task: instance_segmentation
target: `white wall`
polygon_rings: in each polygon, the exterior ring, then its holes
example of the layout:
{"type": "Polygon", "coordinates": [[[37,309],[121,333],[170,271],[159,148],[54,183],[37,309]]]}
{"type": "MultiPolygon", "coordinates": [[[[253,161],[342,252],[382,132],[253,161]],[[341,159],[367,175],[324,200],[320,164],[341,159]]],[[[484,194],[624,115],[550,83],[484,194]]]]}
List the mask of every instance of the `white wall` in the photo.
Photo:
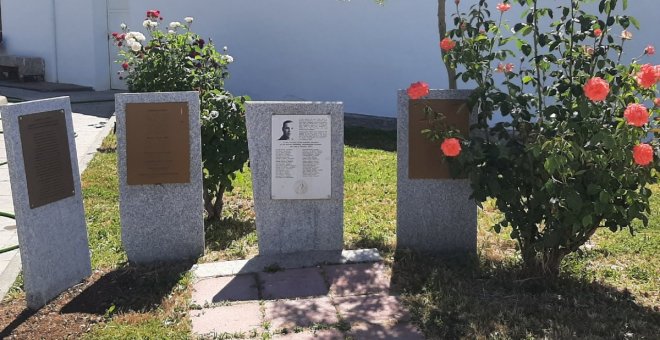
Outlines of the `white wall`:
{"type": "Polygon", "coordinates": [[[131,0],[131,26],[140,29],[147,9],[160,9],[164,18],[164,24],[190,16],[195,18],[193,30],[205,37],[212,37],[218,47],[227,46],[236,63],[230,66],[231,78],[226,85],[233,94],[248,94],[255,100],[299,100],[344,101],[346,111],[376,115],[394,116],[396,112],[396,90],[405,87],[414,80],[423,78],[436,87],[443,86],[443,66],[440,61],[436,20],[436,2],[430,1],[390,0],[386,6],[378,6],[371,0],[355,0],[348,2],[333,0],[280,0],[274,1],[252,0],[197,0],[193,6],[186,2],[172,0],[162,1],[131,0]]]}
{"type": "Polygon", "coordinates": [[[55,9],[55,19],[57,34],[57,58],[58,82],[69,83],[91,86],[96,89],[108,89],[110,85],[109,57],[107,39],[107,11],[105,1],[75,0],[58,0],[55,9]]]}
{"type": "MultiPolygon", "coordinates": [[[[436,8],[438,0],[386,0],[386,6],[379,6],[372,0],[207,0],[183,1],[179,0],[130,0],[129,4],[130,16],[127,25],[141,31],[146,9],[160,9],[164,18],[164,24],[190,16],[196,18],[192,29],[205,37],[211,37],[218,48],[227,45],[236,62],[230,66],[231,77],[226,85],[233,94],[248,94],[255,100],[300,100],[343,101],[347,112],[392,116],[396,115],[396,90],[407,87],[412,81],[425,80],[434,88],[445,88],[447,83],[438,45],[436,8]]],[[[108,66],[110,60],[106,37],[106,0],[57,0],[57,22],[53,20],[53,0],[2,0],[4,41],[2,53],[40,56],[46,60],[46,78],[50,81],[70,82],[107,90],[109,86],[110,73],[108,66]]],[[[654,17],[660,8],[658,0],[633,0],[628,14],[637,17],[642,25],[643,32],[634,31],[635,39],[627,44],[628,60],[642,51],[646,44],[651,43],[658,47],[659,54],[646,62],[660,63],[660,39],[654,17]]],[[[508,18],[518,20],[519,12],[515,5],[508,18]]],[[[477,0],[463,0],[461,5],[467,7],[477,0]]],[[[118,31],[118,26],[109,30],[118,31]]]]}
{"type": "Polygon", "coordinates": [[[93,87],[97,89],[108,89],[110,84],[107,39],[107,16],[105,1],[75,0],[58,0],[54,7],[55,0],[2,0],[3,54],[39,57],[45,59],[46,69],[45,77],[47,81],[79,84],[93,87]]]}
{"type": "Polygon", "coordinates": [[[57,81],[55,40],[53,10],[54,0],[2,0],[0,6],[2,6],[2,19],[3,39],[1,53],[6,54],[44,58],[46,65],[46,72],[45,76],[48,81],[57,81]]]}

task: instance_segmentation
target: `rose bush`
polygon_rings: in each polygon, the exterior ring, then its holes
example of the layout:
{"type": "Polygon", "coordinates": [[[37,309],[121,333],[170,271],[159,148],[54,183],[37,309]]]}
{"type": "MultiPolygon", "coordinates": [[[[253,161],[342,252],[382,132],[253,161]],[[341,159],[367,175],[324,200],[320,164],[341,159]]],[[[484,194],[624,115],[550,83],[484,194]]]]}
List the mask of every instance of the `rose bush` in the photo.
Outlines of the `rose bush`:
{"type": "Polygon", "coordinates": [[[232,189],[232,181],[235,177],[235,172],[242,169],[248,158],[248,153],[244,111],[244,103],[248,97],[234,97],[224,89],[224,80],[229,76],[227,65],[234,61],[232,57],[217,51],[212,43],[206,41],[189,29],[194,19],[186,16],[184,23],[172,22],[167,27],[167,31],[159,30],[163,19],[159,10],[148,10],[142,26],[148,31],[150,38],[139,32],[131,31],[123,24],[121,33],[113,33],[114,40],[119,49],[118,63],[123,67],[118,76],[126,81],[130,92],[199,91],[201,108],[201,134],[205,208],[208,218],[220,218],[221,214],[223,193],[232,189]]]}
{"type": "MultiPolygon", "coordinates": [[[[660,66],[641,63],[643,58],[656,52],[651,46],[629,63],[623,63],[623,45],[632,37],[631,26],[639,26],[635,18],[615,13],[627,7],[628,0],[598,0],[598,13],[588,13],[582,9],[583,0],[563,0],[549,8],[540,7],[538,0],[505,1],[496,5],[496,18],[492,20],[488,1],[480,0],[466,13],[460,13],[457,5],[454,20],[456,28],[448,32],[444,45],[453,47],[446,52],[445,62],[457,69],[457,78],[477,85],[468,103],[477,114],[477,122],[471,126],[469,138],[443,123],[441,112],[429,115],[437,128],[426,132],[429,138],[442,142],[442,149],[453,173],[467,175],[470,180],[474,198],[478,203],[493,197],[504,218],[493,227],[498,232],[510,226],[511,237],[517,241],[525,269],[532,275],[558,275],[562,258],[581,247],[600,227],[615,231],[627,228],[633,233],[633,221],[640,220],[644,226],[648,223],[650,184],[657,182],[660,165],[658,153],[658,103],[657,84],[660,79],[660,66]],[[504,19],[512,5],[523,6],[523,22],[510,24],[504,19]],[[460,147],[447,147],[458,142],[460,147]]],[[[416,90],[414,99],[424,96],[416,90]]]]}

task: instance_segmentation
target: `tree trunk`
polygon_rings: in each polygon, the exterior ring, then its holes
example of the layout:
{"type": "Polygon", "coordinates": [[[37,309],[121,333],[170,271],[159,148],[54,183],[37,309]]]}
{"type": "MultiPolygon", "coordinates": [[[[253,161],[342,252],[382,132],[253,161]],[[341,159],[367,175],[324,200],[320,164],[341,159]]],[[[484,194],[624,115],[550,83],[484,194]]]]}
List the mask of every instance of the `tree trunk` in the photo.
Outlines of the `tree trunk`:
{"type": "Polygon", "coordinates": [[[204,208],[207,214],[207,220],[220,220],[222,216],[223,198],[224,192],[226,188],[222,185],[218,185],[217,192],[214,197],[210,196],[206,188],[204,188],[204,192],[203,196],[204,202],[204,208]]]}
{"type": "Polygon", "coordinates": [[[222,185],[219,185],[219,188],[215,198],[215,201],[213,205],[213,209],[214,215],[217,220],[219,220],[222,218],[223,198],[224,192],[226,188],[222,185]]]}
{"type": "Polygon", "coordinates": [[[523,270],[528,277],[556,277],[559,275],[560,267],[562,260],[569,252],[567,249],[548,249],[544,252],[536,253],[533,251],[523,254],[523,270]]]}
{"type": "MultiPolygon", "coordinates": [[[[441,41],[445,36],[447,31],[446,16],[446,0],[438,0],[438,27],[440,39],[441,41]]],[[[455,70],[448,65],[450,64],[444,63],[447,70],[448,80],[449,89],[457,89],[456,74],[455,70]]],[[[444,60],[445,52],[441,50],[441,54],[444,60]]]]}

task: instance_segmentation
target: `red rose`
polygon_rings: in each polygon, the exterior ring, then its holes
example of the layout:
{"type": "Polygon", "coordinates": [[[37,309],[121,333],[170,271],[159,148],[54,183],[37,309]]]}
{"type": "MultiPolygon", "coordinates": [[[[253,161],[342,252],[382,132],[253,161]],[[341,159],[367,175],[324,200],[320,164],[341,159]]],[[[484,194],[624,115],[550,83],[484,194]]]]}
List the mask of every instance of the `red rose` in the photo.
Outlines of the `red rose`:
{"type": "Polygon", "coordinates": [[[456,46],[456,42],[452,40],[449,38],[445,38],[441,40],[440,45],[441,49],[446,52],[452,49],[456,46]]]}
{"type": "Polygon", "coordinates": [[[461,147],[460,142],[457,138],[448,138],[443,141],[441,145],[441,149],[444,155],[448,157],[455,157],[459,155],[461,151],[461,147]]]}
{"type": "Polygon", "coordinates": [[[640,71],[636,74],[637,81],[640,86],[644,88],[649,88],[656,84],[660,79],[660,67],[656,66],[655,67],[649,64],[646,64],[641,67],[640,71]]]}
{"type": "Polygon", "coordinates": [[[595,102],[605,100],[609,92],[609,85],[606,81],[599,77],[590,78],[586,83],[583,88],[585,95],[591,100],[595,102]]]}
{"type": "Polygon", "coordinates": [[[655,53],[655,49],[653,45],[649,45],[645,48],[644,53],[650,56],[654,55],[655,53]]]}
{"type": "Polygon", "coordinates": [[[160,16],[160,11],[158,10],[148,10],[146,13],[147,18],[153,18],[158,19],[160,16]]]}
{"type": "Polygon", "coordinates": [[[125,63],[121,63],[123,64],[121,65],[124,70],[127,70],[129,68],[129,64],[127,62],[123,62],[125,63]]]}
{"type": "Polygon", "coordinates": [[[423,82],[417,82],[412,84],[411,84],[409,88],[407,90],[408,95],[411,99],[415,100],[425,96],[428,95],[429,91],[429,86],[427,83],[423,82]]]}
{"type": "Polygon", "coordinates": [[[654,106],[656,107],[660,107],[660,98],[655,98],[654,101],[654,106]]]}
{"type": "Polygon", "coordinates": [[[507,3],[498,3],[496,7],[499,11],[504,12],[505,12],[511,9],[511,5],[507,3]]]}
{"type": "Polygon", "coordinates": [[[593,33],[595,37],[600,37],[602,34],[602,30],[599,28],[595,28],[597,29],[594,29],[593,33]]]}
{"type": "Polygon", "coordinates": [[[653,160],[653,148],[648,144],[643,143],[634,146],[633,151],[633,157],[636,164],[643,166],[650,164],[653,160]]]}
{"type": "Polygon", "coordinates": [[[648,123],[649,117],[649,113],[644,105],[632,103],[628,105],[624,112],[624,117],[629,125],[640,127],[648,123]]]}

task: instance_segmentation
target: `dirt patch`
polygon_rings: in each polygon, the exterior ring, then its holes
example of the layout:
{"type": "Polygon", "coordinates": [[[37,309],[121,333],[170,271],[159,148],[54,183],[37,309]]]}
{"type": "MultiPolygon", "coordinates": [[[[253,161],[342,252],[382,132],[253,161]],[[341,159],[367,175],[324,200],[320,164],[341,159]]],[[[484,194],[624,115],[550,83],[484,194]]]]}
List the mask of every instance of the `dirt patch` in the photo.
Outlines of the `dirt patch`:
{"type": "Polygon", "coordinates": [[[157,309],[167,297],[190,267],[190,263],[144,267],[125,267],[114,270],[97,270],[88,279],[64,292],[38,311],[33,311],[27,308],[24,294],[10,301],[5,301],[0,304],[0,338],[17,339],[61,339],[68,338],[77,339],[90,332],[95,325],[106,323],[115,315],[136,311],[147,312],[157,309]]]}

